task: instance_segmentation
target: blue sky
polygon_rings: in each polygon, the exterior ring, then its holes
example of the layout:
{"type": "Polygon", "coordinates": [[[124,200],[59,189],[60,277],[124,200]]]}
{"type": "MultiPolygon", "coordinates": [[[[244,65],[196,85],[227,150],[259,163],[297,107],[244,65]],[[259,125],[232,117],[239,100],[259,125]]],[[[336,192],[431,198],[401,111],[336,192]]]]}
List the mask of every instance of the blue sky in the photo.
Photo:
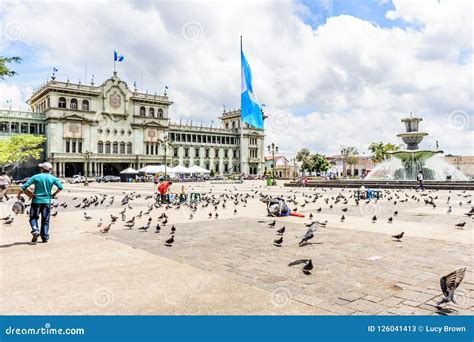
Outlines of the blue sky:
{"type": "Polygon", "coordinates": [[[404,28],[412,25],[402,20],[397,19],[393,20],[387,19],[385,15],[388,11],[396,9],[395,8],[391,0],[366,0],[362,1],[352,0],[303,0],[299,2],[311,11],[311,16],[302,16],[303,21],[316,29],[320,25],[324,24],[327,18],[342,15],[350,15],[370,22],[376,24],[381,27],[395,27],[393,26],[404,28]]]}

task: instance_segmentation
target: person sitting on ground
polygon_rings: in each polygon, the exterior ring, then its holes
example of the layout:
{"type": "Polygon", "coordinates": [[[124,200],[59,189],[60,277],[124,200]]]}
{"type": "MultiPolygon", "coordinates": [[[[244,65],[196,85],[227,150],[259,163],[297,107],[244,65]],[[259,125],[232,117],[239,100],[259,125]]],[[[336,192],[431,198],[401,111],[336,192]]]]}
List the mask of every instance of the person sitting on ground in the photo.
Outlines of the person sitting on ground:
{"type": "Polygon", "coordinates": [[[161,202],[163,203],[167,202],[166,197],[167,199],[167,194],[169,193],[169,189],[172,184],[172,182],[170,181],[163,181],[158,187],[158,192],[160,193],[161,197],[161,202]]]}

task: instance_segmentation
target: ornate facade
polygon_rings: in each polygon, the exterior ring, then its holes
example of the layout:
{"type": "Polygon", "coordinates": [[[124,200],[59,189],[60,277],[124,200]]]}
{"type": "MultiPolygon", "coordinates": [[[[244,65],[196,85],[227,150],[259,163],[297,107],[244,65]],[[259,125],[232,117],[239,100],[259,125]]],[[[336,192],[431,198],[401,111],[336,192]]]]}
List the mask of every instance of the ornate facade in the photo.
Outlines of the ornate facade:
{"type": "Polygon", "coordinates": [[[255,175],[264,173],[264,131],[245,125],[241,133],[239,110],[224,112],[219,118],[222,123],[221,127],[209,127],[171,123],[168,110],[172,104],[166,93],[160,95],[137,92],[137,89],[131,89],[114,72],[113,76],[100,85],[83,85],[57,81],[54,77],[34,92],[28,102],[32,111],[31,116],[44,123],[44,133],[47,138],[45,158],[53,164],[55,174],[61,177],[68,177],[78,173],[94,176],[116,174],[129,166],[138,169],[150,164],[182,165],[187,166],[198,165],[219,174],[241,173],[255,175]]]}

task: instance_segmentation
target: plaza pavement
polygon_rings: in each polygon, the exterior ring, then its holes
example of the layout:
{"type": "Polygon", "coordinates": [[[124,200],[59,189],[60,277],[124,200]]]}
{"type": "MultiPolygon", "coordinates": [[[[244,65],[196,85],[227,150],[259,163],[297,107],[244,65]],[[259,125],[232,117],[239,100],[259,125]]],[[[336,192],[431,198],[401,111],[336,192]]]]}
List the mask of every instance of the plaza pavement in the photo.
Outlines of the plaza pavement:
{"type": "MultiPolygon", "coordinates": [[[[158,217],[166,209],[155,209],[152,213],[152,226],[146,233],[137,230],[149,217],[144,215],[130,231],[119,218],[107,234],[100,233],[96,223],[102,217],[105,225],[110,221],[109,214],[118,215],[123,192],[135,191],[143,196],[130,202],[134,209],[126,211],[127,219],[148,207],[145,196],[153,193],[153,184],[92,184],[88,187],[67,184],[58,201],[69,204],[51,219],[51,241],[47,244],[31,244],[27,217],[20,214],[10,226],[0,225],[0,314],[146,314],[325,314],[402,315],[447,314],[474,314],[473,243],[473,221],[463,214],[469,210],[472,193],[440,191],[427,193],[435,198],[436,208],[411,199],[412,195],[423,198],[413,191],[407,191],[409,201],[401,203],[405,192],[396,192],[400,197],[396,205],[386,199],[355,205],[352,198],[347,205],[338,202],[331,210],[324,200],[342,194],[349,198],[352,190],[267,187],[260,181],[247,181],[237,185],[214,185],[207,183],[185,183],[186,191],[234,194],[239,193],[250,194],[246,204],[239,204],[235,215],[233,201],[227,201],[225,210],[219,205],[219,218],[208,219],[209,212],[215,213],[214,207],[199,208],[190,220],[190,209],[185,206],[166,210],[170,222],[157,234],[153,233],[158,217]],[[269,228],[265,207],[255,192],[273,195],[295,195],[299,211],[307,218],[288,217],[276,219],[276,228],[269,228]],[[449,304],[443,312],[434,308],[434,302],[440,298],[439,278],[461,267],[467,267],[466,276],[457,291],[458,305],[449,304]],[[73,207],[83,198],[96,194],[116,195],[112,207],[98,206],[85,210],[94,219],[85,222],[83,211],[73,207]],[[327,228],[320,227],[310,245],[298,247],[299,237],[306,232],[305,225],[311,212],[317,220],[328,220],[327,228]],[[313,259],[314,268],[311,275],[302,274],[300,265],[289,267],[288,263],[298,259],[313,259]],[[276,229],[286,226],[282,247],[275,247],[276,229]],[[174,247],[165,247],[164,242],[169,236],[171,224],[176,226],[174,247]],[[307,196],[316,192],[324,195],[314,203],[307,196]],[[401,242],[394,241],[390,235],[406,232],[401,242]],[[463,230],[454,229],[454,224],[467,221],[463,230]],[[452,212],[448,214],[446,200],[450,195],[452,212]],[[391,225],[386,221],[391,215],[395,219],[391,225]],[[372,223],[374,213],[379,219],[372,223]],[[343,213],[347,219],[339,222],[343,213]],[[305,199],[310,202],[301,207],[305,199]]],[[[181,184],[173,184],[173,191],[180,191],[181,184]]]]}

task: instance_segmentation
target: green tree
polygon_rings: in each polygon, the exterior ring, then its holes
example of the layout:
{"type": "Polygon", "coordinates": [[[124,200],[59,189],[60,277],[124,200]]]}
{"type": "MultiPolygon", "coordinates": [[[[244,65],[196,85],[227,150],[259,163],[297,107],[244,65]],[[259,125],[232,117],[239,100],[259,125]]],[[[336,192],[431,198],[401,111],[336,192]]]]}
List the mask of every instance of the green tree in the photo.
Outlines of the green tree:
{"type": "Polygon", "coordinates": [[[7,77],[11,77],[17,75],[16,71],[10,69],[7,64],[12,63],[17,63],[17,64],[21,62],[21,58],[19,57],[6,57],[0,56],[0,80],[2,80],[6,78],[7,77]]]}
{"type": "Polygon", "coordinates": [[[314,171],[318,173],[321,172],[325,172],[330,168],[330,164],[329,162],[324,155],[316,153],[317,154],[311,155],[312,172],[313,171],[314,171]]]}
{"type": "Polygon", "coordinates": [[[341,151],[341,153],[343,161],[343,175],[347,177],[347,165],[353,165],[357,163],[358,156],[358,152],[356,148],[351,146],[347,147],[344,147],[341,151]]]}
{"type": "Polygon", "coordinates": [[[40,136],[25,134],[19,134],[21,135],[16,135],[4,140],[0,140],[0,163],[1,169],[10,171],[16,166],[26,161],[31,158],[35,159],[39,159],[43,149],[41,146],[47,138],[40,136]]]}
{"type": "Polygon", "coordinates": [[[303,175],[305,171],[310,171],[311,167],[311,154],[308,148],[303,148],[298,152],[296,156],[296,160],[301,163],[301,170],[303,171],[303,175]]]}
{"type": "Polygon", "coordinates": [[[396,151],[400,149],[400,145],[396,145],[391,143],[387,143],[385,144],[381,142],[377,143],[373,142],[369,147],[369,149],[372,153],[372,157],[371,158],[374,163],[379,163],[386,159],[387,156],[389,151],[396,151]]]}

